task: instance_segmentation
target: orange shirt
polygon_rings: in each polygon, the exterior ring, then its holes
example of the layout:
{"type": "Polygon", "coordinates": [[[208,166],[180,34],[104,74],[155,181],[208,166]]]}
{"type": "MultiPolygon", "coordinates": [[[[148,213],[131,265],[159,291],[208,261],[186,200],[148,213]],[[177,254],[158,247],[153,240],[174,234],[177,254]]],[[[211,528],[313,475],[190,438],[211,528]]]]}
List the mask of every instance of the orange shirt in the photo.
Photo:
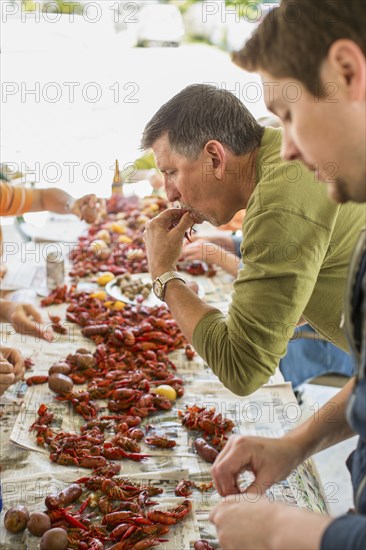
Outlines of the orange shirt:
{"type": "Polygon", "coordinates": [[[15,187],[1,180],[0,183],[0,216],[17,216],[29,211],[32,203],[32,190],[21,187],[15,187]]]}
{"type": "Polygon", "coordinates": [[[237,212],[231,221],[227,224],[223,225],[218,228],[221,230],[229,230],[234,232],[242,229],[243,222],[245,215],[246,211],[245,209],[237,212]]]}

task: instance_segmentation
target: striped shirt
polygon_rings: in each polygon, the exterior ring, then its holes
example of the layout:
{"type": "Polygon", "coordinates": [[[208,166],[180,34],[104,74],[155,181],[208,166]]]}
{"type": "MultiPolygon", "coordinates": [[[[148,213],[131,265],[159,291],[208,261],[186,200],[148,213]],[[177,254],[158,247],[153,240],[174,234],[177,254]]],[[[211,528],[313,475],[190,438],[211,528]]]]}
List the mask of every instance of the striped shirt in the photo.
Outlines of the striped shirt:
{"type": "Polygon", "coordinates": [[[21,187],[15,187],[9,184],[4,181],[0,181],[0,216],[17,216],[29,211],[32,203],[32,190],[21,187]]]}

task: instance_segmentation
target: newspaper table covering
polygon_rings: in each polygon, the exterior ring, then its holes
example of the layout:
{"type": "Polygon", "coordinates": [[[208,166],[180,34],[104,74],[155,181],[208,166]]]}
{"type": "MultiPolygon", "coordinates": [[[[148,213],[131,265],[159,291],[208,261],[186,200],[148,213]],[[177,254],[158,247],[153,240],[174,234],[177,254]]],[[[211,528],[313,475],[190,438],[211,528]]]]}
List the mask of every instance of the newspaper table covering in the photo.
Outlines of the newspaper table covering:
{"type": "MultiPolygon", "coordinates": [[[[239,397],[226,390],[201,359],[197,355],[189,362],[181,349],[171,354],[179,374],[185,381],[185,395],[176,401],[173,409],[148,418],[145,423],[156,424],[171,438],[176,439],[177,445],[172,449],[152,448],[142,444],[142,451],[151,455],[148,459],[139,463],[125,460],[121,461],[121,475],[137,482],[156,484],[164,489],[163,495],[157,500],[171,508],[182,500],[175,496],[174,489],[181,478],[200,483],[210,483],[210,465],[204,462],[194,451],[193,442],[198,433],[187,431],[181,424],[177,411],[193,405],[213,407],[235,423],[234,433],[275,437],[280,436],[301,421],[301,410],[297,404],[290,386],[281,382],[281,377],[273,377],[270,382],[249,397],[239,397]]],[[[56,401],[46,384],[28,387],[24,382],[20,382],[6,394],[2,409],[1,440],[2,489],[5,510],[14,504],[25,503],[31,511],[44,509],[44,499],[46,495],[61,489],[67,484],[85,475],[85,469],[66,467],[50,462],[47,451],[35,445],[34,439],[29,432],[30,425],[34,422],[39,405],[44,402],[54,411],[58,430],[77,431],[82,421],[81,417],[73,413],[66,404],[56,401]]],[[[50,365],[81,346],[93,350],[94,344],[82,336],[79,327],[65,323],[69,330],[67,335],[57,335],[56,342],[50,343],[15,334],[9,334],[6,330],[2,332],[2,343],[21,348],[25,357],[31,357],[35,363],[32,374],[47,374],[50,365]]],[[[221,497],[212,487],[206,493],[194,489],[191,498],[194,502],[193,510],[182,523],[175,525],[168,535],[169,542],[161,544],[161,549],[192,549],[195,541],[199,539],[208,539],[214,547],[218,547],[214,528],[208,521],[209,512],[221,497]]],[[[290,475],[288,479],[272,487],[268,493],[269,498],[323,513],[327,512],[326,499],[313,463],[309,460],[290,475]]],[[[204,277],[200,278],[208,291],[205,300],[223,310],[227,309],[228,297],[231,287],[230,279],[223,280],[218,276],[207,282],[204,277]]],[[[1,519],[0,549],[37,548],[39,541],[25,533],[21,536],[10,535],[3,527],[3,515],[1,519]]],[[[50,307],[47,312],[64,317],[66,305],[50,307]]],[[[243,483],[248,481],[244,476],[243,483]]]]}

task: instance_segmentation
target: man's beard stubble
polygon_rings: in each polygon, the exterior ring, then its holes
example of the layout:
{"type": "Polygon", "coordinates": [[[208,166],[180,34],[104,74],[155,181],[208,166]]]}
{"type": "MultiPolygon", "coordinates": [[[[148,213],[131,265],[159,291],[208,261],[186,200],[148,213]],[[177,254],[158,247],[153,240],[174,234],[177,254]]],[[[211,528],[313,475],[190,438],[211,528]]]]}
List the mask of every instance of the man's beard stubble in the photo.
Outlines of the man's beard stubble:
{"type": "Polygon", "coordinates": [[[352,199],[351,198],[349,194],[348,186],[345,180],[341,178],[336,178],[336,179],[332,184],[332,191],[331,195],[333,199],[334,200],[338,203],[342,204],[347,202],[352,199]]]}

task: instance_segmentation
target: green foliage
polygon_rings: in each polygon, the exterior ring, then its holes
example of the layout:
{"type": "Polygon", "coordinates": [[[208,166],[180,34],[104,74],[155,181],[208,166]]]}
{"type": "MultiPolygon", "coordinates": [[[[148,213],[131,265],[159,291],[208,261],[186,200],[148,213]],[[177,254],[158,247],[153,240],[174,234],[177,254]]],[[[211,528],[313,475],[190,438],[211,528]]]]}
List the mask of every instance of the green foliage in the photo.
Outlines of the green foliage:
{"type": "MultiPolygon", "coordinates": [[[[57,13],[66,13],[64,14],[73,13],[79,15],[82,13],[83,9],[82,2],[71,1],[65,0],[52,0],[52,2],[48,2],[47,8],[50,12],[50,5],[54,6],[54,12],[57,13]]],[[[33,11],[37,10],[40,5],[40,1],[28,0],[22,0],[23,9],[26,11],[33,11]]]]}
{"type": "MultiPolygon", "coordinates": [[[[169,4],[170,3],[175,5],[184,13],[191,5],[197,3],[199,3],[203,0],[170,0],[169,4]]],[[[239,9],[244,6],[255,3],[263,3],[263,0],[229,0],[225,0],[225,4],[228,6],[235,6],[239,9]]]]}
{"type": "Polygon", "coordinates": [[[255,7],[255,5],[264,4],[272,4],[277,0],[225,0],[225,4],[228,6],[235,6],[240,10],[241,7],[243,7],[247,6],[251,4],[255,7]]]}
{"type": "Polygon", "coordinates": [[[225,0],[226,6],[235,7],[238,14],[245,17],[246,20],[256,19],[261,5],[268,3],[264,0],[225,0]]]}
{"type": "Polygon", "coordinates": [[[36,7],[36,2],[31,0],[23,0],[22,3],[22,8],[26,11],[35,11],[37,6],[36,7]]]}
{"type": "MultiPolygon", "coordinates": [[[[238,12],[239,13],[243,13],[243,9],[246,8],[250,13],[250,5],[252,5],[252,11],[256,13],[256,7],[254,6],[261,4],[265,4],[274,0],[225,0],[225,5],[231,7],[235,6],[238,12]]],[[[178,7],[182,13],[185,13],[191,5],[201,2],[203,0],[169,0],[169,3],[174,5],[178,7]]]]}
{"type": "Polygon", "coordinates": [[[68,13],[81,14],[83,10],[82,2],[72,2],[61,0],[56,0],[57,3],[59,7],[59,12],[62,13],[68,13]]]}
{"type": "Polygon", "coordinates": [[[200,0],[170,0],[170,3],[177,6],[180,9],[181,13],[185,13],[191,5],[196,3],[200,0]]]}
{"type": "Polygon", "coordinates": [[[253,0],[232,0],[234,1],[229,0],[225,0],[225,4],[228,6],[234,6],[238,8],[236,9],[239,9],[244,6],[246,6],[251,3],[253,3],[253,0]]]}

